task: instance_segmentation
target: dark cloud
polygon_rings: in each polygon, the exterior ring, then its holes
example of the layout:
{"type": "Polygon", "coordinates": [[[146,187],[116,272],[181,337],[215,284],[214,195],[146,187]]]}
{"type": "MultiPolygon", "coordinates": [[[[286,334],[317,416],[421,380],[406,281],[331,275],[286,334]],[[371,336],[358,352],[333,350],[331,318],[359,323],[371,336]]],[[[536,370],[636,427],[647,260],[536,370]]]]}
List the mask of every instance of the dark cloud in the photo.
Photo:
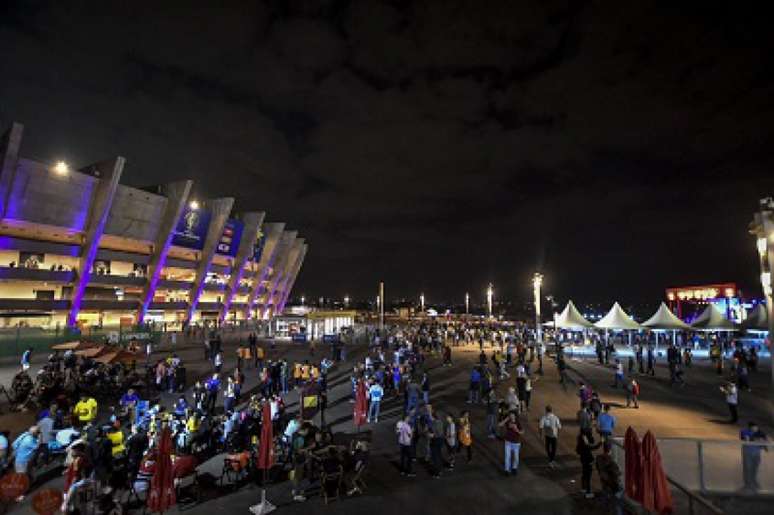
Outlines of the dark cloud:
{"type": "Polygon", "coordinates": [[[526,298],[530,273],[538,266],[546,272],[546,287],[555,294],[587,300],[658,298],[666,285],[731,279],[753,287],[757,273],[755,250],[745,230],[758,197],[772,192],[772,45],[766,17],[749,7],[689,3],[506,2],[451,0],[421,3],[381,0],[239,2],[216,8],[206,2],[179,5],[137,2],[70,5],[59,2],[5,2],[0,9],[0,47],[11,50],[0,55],[0,119],[27,125],[23,152],[47,159],[64,158],[77,164],[115,153],[129,158],[128,181],[139,185],[192,176],[201,194],[238,194],[237,207],[263,209],[303,233],[311,246],[298,286],[310,296],[351,294],[371,297],[378,279],[385,278],[392,295],[415,295],[421,287],[430,299],[461,298],[463,291],[479,292],[492,280],[500,294],[526,298]]]}

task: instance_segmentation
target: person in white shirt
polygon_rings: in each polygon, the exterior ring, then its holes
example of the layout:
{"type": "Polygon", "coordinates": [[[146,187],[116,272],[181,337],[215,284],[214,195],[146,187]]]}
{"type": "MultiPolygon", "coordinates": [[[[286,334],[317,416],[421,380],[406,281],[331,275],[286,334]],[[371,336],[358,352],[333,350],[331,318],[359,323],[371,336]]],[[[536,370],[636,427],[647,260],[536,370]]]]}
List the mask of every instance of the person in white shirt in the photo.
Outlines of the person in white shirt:
{"type": "Polygon", "coordinates": [[[544,437],[545,447],[549,461],[549,466],[554,469],[557,465],[555,461],[559,431],[562,427],[560,419],[554,414],[550,405],[546,405],[545,413],[541,418],[539,422],[539,434],[544,437]]]}
{"type": "Polygon", "coordinates": [[[412,455],[411,451],[413,435],[413,429],[410,423],[411,415],[407,415],[404,419],[399,421],[396,426],[396,433],[398,437],[398,442],[400,450],[400,467],[401,475],[405,476],[414,477],[415,475],[412,470],[412,455]]]}

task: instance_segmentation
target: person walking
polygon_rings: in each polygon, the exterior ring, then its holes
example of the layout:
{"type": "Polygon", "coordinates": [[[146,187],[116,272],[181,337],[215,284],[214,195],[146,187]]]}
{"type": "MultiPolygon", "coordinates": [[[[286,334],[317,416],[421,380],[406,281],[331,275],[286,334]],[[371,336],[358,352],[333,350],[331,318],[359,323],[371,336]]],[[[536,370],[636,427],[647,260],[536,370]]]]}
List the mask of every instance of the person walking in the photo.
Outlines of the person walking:
{"type": "Polygon", "coordinates": [[[515,414],[511,412],[499,425],[504,428],[504,471],[506,475],[518,475],[519,459],[523,430],[515,414]]]}
{"type": "Polygon", "coordinates": [[[369,388],[368,393],[370,401],[367,419],[368,424],[372,420],[377,424],[380,411],[380,404],[384,394],[382,386],[377,382],[373,382],[369,388]]]}
{"type": "Polygon", "coordinates": [[[424,404],[429,404],[429,400],[430,382],[427,373],[423,373],[421,381],[421,389],[423,397],[424,404]]]}
{"type": "Polygon", "coordinates": [[[640,385],[635,379],[631,379],[626,388],[626,407],[628,408],[633,403],[635,409],[639,408],[638,402],[638,398],[640,393],[640,385]]]}
{"type": "Polygon", "coordinates": [[[480,394],[481,374],[478,367],[474,367],[471,373],[468,399],[467,403],[478,403],[480,400],[480,394]]]}
{"type": "Polygon", "coordinates": [[[582,475],[581,479],[582,489],[587,499],[590,499],[594,497],[591,485],[592,474],[593,470],[593,465],[595,461],[593,451],[601,446],[603,442],[594,443],[584,433],[579,433],[577,438],[576,451],[580,459],[582,468],[582,475]]]}
{"type": "Polygon", "coordinates": [[[730,413],[730,423],[736,423],[738,420],[738,390],[736,385],[733,381],[729,381],[720,388],[725,397],[726,402],[730,413]]]}
{"type": "Polygon", "coordinates": [[[396,433],[398,437],[398,443],[400,451],[400,472],[402,476],[414,477],[412,466],[413,457],[412,452],[413,428],[411,424],[411,415],[407,415],[401,420],[397,422],[396,429],[396,433]]]}
{"type": "Polygon", "coordinates": [[[541,418],[539,422],[539,434],[544,438],[545,448],[549,462],[549,467],[554,469],[557,465],[555,459],[557,450],[558,438],[558,434],[562,427],[559,417],[554,414],[550,405],[545,406],[545,413],[541,418]]]}

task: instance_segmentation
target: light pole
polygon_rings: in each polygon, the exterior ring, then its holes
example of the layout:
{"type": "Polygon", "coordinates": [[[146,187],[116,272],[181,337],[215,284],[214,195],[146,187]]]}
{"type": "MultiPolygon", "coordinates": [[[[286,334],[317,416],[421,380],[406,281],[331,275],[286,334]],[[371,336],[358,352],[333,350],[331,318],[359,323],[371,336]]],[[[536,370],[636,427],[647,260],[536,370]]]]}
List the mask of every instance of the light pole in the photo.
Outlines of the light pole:
{"type": "Polygon", "coordinates": [[[465,314],[468,315],[469,313],[469,293],[466,293],[465,296],[465,314]]]}
{"type": "Polygon", "coordinates": [[[771,370],[771,387],[774,391],[774,346],[772,342],[774,335],[774,316],[773,295],[772,270],[774,270],[774,198],[768,197],[760,200],[760,211],[754,215],[754,219],[750,226],[750,233],[756,236],[756,242],[759,255],[761,285],[765,298],[768,317],[768,335],[771,370]]]}
{"type": "Polygon", "coordinates": [[[487,301],[488,317],[492,319],[493,309],[493,293],[494,295],[493,285],[490,283],[487,288],[486,295],[487,293],[487,301]]]}
{"type": "Polygon", "coordinates": [[[377,303],[379,310],[379,321],[380,335],[384,330],[384,282],[379,282],[379,295],[377,299],[377,303]]]}
{"type": "Polygon", "coordinates": [[[349,303],[350,298],[349,297],[348,295],[345,295],[344,300],[344,307],[347,308],[349,303]]]}
{"type": "Polygon", "coordinates": [[[420,305],[422,313],[426,312],[425,311],[425,298],[424,293],[421,293],[420,296],[420,305]]]}
{"type": "Polygon", "coordinates": [[[305,296],[302,295],[300,301],[301,301],[301,305],[303,308],[305,301],[305,296]]]}
{"type": "Polygon", "coordinates": [[[540,294],[542,283],[543,275],[537,272],[533,276],[533,287],[535,311],[536,335],[536,342],[538,345],[542,343],[541,318],[541,301],[540,294]]]}

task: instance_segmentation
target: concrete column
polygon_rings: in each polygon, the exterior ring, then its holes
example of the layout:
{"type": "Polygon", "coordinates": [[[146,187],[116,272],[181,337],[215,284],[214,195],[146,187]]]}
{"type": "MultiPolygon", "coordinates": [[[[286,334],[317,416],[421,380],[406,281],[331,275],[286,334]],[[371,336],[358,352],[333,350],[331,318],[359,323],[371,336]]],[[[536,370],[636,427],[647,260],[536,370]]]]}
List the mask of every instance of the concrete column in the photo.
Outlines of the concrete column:
{"type": "Polygon", "coordinates": [[[8,200],[15,177],[18,164],[19,152],[24,126],[14,122],[8,130],[3,135],[0,139],[0,219],[5,217],[8,200]]]}
{"type": "Polygon", "coordinates": [[[75,327],[81,304],[90,276],[91,269],[99,248],[99,244],[125,163],[125,159],[121,156],[85,167],[82,171],[86,173],[99,173],[99,181],[92,196],[89,214],[85,228],[85,235],[83,240],[81,256],[78,262],[77,273],[74,283],[70,310],[67,320],[68,327],[75,327]]]}
{"type": "Polygon", "coordinates": [[[245,316],[248,320],[253,318],[253,308],[257,299],[263,294],[262,282],[266,280],[277,255],[277,251],[283,238],[285,223],[269,223],[264,225],[263,230],[266,239],[261,257],[256,267],[257,271],[254,277],[253,286],[252,290],[248,298],[247,306],[245,309],[245,316]]]}
{"type": "Polygon", "coordinates": [[[243,220],[244,226],[243,232],[239,247],[233,265],[231,274],[219,317],[220,322],[224,321],[227,315],[234,297],[239,287],[241,279],[244,274],[244,269],[249,258],[254,253],[254,247],[262,223],[265,217],[265,212],[249,212],[244,214],[243,220]]]}
{"type": "Polygon", "coordinates": [[[284,268],[288,255],[297,235],[297,231],[285,231],[279,243],[271,266],[266,269],[265,276],[265,286],[261,286],[260,290],[256,299],[259,319],[263,319],[266,311],[266,306],[274,289],[279,276],[284,268]]]}
{"type": "Polygon", "coordinates": [[[303,246],[304,242],[304,238],[298,238],[293,241],[290,249],[286,255],[282,263],[278,265],[277,270],[278,274],[272,277],[272,281],[264,303],[262,314],[264,318],[268,315],[272,316],[277,313],[275,307],[279,300],[280,290],[290,274],[292,268],[303,246]]]}
{"type": "Polygon", "coordinates": [[[291,275],[290,279],[285,287],[279,306],[278,312],[283,312],[287,301],[294,286],[297,278],[300,271],[308,249],[308,244],[304,244],[291,275]]]}
{"type": "Polygon", "coordinates": [[[167,198],[167,204],[154,243],[153,250],[147,270],[147,282],[143,289],[140,307],[137,315],[138,323],[142,323],[155,294],[160,275],[164,267],[175,229],[187,203],[193,181],[185,180],[167,184],[162,187],[162,192],[167,198]]]}
{"type": "Polygon", "coordinates": [[[196,273],[195,279],[189,297],[189,304],[186,322],[191,322],[204,287],[204,283],[219,242],[222,236],[224,228],[233,207],[234,198],[229,197],[227,198],[216,199],[207,202],[204,208],[209,210],[211,214],[210,222],[196,273]]]}

